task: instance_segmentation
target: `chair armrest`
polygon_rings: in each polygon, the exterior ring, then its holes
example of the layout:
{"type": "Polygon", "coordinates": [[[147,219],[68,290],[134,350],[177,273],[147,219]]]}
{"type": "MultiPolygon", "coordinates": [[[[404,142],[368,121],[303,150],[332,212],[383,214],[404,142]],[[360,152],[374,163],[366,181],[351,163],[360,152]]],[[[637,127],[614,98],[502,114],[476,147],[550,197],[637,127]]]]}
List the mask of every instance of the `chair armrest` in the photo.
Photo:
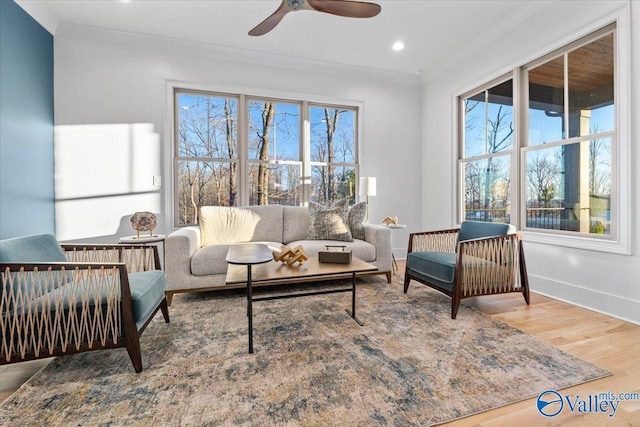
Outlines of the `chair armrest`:
{"type": "Polygon", "coordinates": [[[157,246],[153,245],[129,244],[102,244],[80,243],[63,243],[61,246],[70,262],[99,262],[124,263],[129,273],[134,272],[157,270],[161,269],[159,254],[157,246]]]}
{"type": "Polygon", "coordinates": [[[459,228],[453,229],[439,230],[423,232],[411,233],[409,237],[408,253],[415,252],[455,252],[459,230],[459,228]]]}

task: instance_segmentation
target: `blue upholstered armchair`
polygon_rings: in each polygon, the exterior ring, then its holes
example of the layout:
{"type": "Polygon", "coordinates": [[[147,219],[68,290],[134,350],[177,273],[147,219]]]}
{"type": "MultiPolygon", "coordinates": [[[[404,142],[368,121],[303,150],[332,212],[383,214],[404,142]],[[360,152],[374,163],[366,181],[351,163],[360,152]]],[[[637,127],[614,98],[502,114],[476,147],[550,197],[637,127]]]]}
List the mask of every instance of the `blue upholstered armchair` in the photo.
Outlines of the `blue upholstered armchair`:
{"type": "Polygon", "coordinates": [[[169,322],[164,273],[161,269],[157,247],[136,245],[61,244],[51,235],[40,235],[0,241],[0,274],[2,289],[0,304],[0,325],[1,341],[0,364],[4,364],[86,351],[125,346],[136,371],[143,370],[139,339],[144,329],[160,309],[166,322],[169,322]]]}
{"type": "Polygon", "coordinates": [[[464,221],[460,228],[410,234],[403,293],[407,293],[411,279],[417,281],[452,297],[451,317],[455,320],[461,299],[475,296],[514,292],[521,292],[527,304],[530,303],[529,288],[524,255],[520,234],[515,232],[515,228],[509,224],[474,221],[464,221]]]}

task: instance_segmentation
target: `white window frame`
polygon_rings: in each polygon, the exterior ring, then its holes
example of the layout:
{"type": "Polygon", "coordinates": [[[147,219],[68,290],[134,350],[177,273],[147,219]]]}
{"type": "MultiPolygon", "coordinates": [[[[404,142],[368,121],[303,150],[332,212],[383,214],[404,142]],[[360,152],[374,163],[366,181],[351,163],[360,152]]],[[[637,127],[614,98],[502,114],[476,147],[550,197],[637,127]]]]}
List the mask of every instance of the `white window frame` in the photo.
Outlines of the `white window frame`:
{"type": "Polygon", "coordinates": [[[463,186],[465,180],[463,164],[471,161],[482,160],[492,157],[510,156],[510,160],[509,164],[510,168],[510,205],[509,216],[513,224],[517,210],[519,193],[518,189],[519,185],[517,169],[518,145],[519,138],[517,93],[516,87],[518,80],[516,76],[517,72],[512,72],[493,79],[489,82],[478,87],[476,89],[462,94],[457,97],[457,104],[459,113],[457,115],[458,128],[457,161],[457,174],[459,185],[457,185],[458,202],[457,207],[457,217],[456,224],[464,220],[465,204],[463,186]],[[514,131],[512,139],[513,141],[511,149],[505,150],[495,153],[486,153],[482,155],[468,157],[464,157],[459,153],[464,153],[465,135],[464,129],[465,125],[463,119],[464,109],[463,105],[464,99],[479,93],[484,92],[509,80],[512,80],[513,90],[512,96],[513,102],[513,119],[514,131]]]}
{"type": "MultiPolygon", "coordinates": [[[[631,50],[630,17],[628,8],[622,8],[557,41],[556,45],[543,52],[539,52],[512,66],[507,67],[496,75],[453,94],[453,108],[454,160],[456,164],[454,171],[457,193],[454,203],[455,223],[461,222],[464,203],[463,180],[460,167],[461,155],[461,131],[462,121],[461,100],[463,96],[479,91],[512,73],[514,81],[514,108],[518,109],[514,116],[515,136],[512,160],[511,223],[523,232],[525,241],[588,250],[627,255],[631,255],[631,220],[632,216],[631,165],[630,111],[631,99],[631,50]],[[567,50],[592,37],[596,37],[610,25],[615,25],[614,36],[614,67],[615,133],[615,148],[612,153],[612,201],[615,197],[616,208],[611,218],[616,231],[606,238],[595,235],[575,234],[552,232],[535,229],[524,229],[523,203],[525,199],[524,154],[528,149],[525,139],[529,137],[522,131],[527,129],[528,109],[526,97],[527,89],[524,74],[524,67],[540,62],[557,51],[567,50]]],[[[572,142],[571,138],[562,142],[572,142]]]]}
{"type": "MultiPolygon", "coordinates": [[[[360,169],[364,143],[363,133],[364,103],[359,101],[332,98],[311,94],[292,93],[253,88],[213,86],[174,80],[167,80],[165,86],[165,103],[163,164],[164,184],[162,188],[163,205],[166,216],[164,222],[166,230],[174,230],[184,227],[176,224],[175,193],[176,195],[174,162],[175,156],[175,90],[183,91],[209,93],[215,96],[226,96],[237,97],[238,101],[238,173],[239,188],[248,188],[248,133],[246,104],[248,99],[267,99],[275,102],[296,103],[301,104],[301,154],[303,166],[302,183],[302,205],[306,206],[311,197],[311,164],[317,163],[303,160],[310,157],[310,133],[309,106],[343,107],[356,110],[355,137],[355,164],[344,164],[354,167],[356,172],[356,195],[358,188],[360,169]]],[[[239,191],[237,206],[248,206],[249,196],[247,191],[239,191]]]]}

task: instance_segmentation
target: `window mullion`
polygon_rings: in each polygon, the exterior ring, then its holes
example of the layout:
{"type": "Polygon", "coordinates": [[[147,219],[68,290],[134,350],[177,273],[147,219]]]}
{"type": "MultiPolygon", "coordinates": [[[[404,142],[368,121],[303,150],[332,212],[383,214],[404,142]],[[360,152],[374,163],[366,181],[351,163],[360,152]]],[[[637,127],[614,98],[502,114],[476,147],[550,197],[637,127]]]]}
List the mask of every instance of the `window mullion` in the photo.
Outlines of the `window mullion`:
{"type": "Polygon", "coordinates": [[[238,162],[239,166],[238,175],[238,180],[239,206],[245,206],[249,205],[248,161],[249,150],[248,145],[248,125],[249,121],[247,104],[248,100],[246,96],[240,93],[238,104],[238,124],[237,128],[238,136],[238,162]]]}
{"type": "Polygon", "coordinates": [[[569,71],[568,56],[568,52],[563,55],[564,81],[564,100],[563,104],[564,112],[563,116],[564,118],[563,122],[564,128],[564,135],[563,139],[567,139],[570,135],[569,130],[570,121],[569,110],[569,71]]]}
{"type": "Polygon", "coordinates": [[[302,190],[302,203],[306,206],[311,197],[311,146],[310,123],[310,107],[309,102],[303,100],[301,115],[302,115],[301,126],[301,134],[302,172],[301,180],[302,190]]]}
{"type": "Polygon", "coordinates": [[[489,91],[487,88],[484,92],[484,99],[485,97],[484,106],[484,130],[485,130],[484,134],[485,154],[488,154],[489,142],[488,144],[489,124],[489,91]]]}

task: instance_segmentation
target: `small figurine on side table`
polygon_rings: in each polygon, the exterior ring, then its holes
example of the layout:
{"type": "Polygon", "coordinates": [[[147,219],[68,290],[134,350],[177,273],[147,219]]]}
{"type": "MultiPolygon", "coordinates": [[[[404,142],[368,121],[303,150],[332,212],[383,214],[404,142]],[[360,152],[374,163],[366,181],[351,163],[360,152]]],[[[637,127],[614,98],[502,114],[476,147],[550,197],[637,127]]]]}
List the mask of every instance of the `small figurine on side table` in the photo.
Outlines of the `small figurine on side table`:
{"type": "Polygon", "coordinates": [[[142,211],[140,212],[135,212],[130,221],[131,221],[132,226],[137,232],[137,236],[139,239],[141,231],[149,231],[151,237],[155,237],[153,234],[153,229],[156,228],[157,222],[156,216],[152,212],[142,211]]]}
{"type": "Polygon", "coordinates": [[[385,225],[389,226],[390,225],[397,225],[398,223],[398,217],[396,216],[394,217],[388,216],[384,218],[383,217],[382,221],[385,225]]]}

